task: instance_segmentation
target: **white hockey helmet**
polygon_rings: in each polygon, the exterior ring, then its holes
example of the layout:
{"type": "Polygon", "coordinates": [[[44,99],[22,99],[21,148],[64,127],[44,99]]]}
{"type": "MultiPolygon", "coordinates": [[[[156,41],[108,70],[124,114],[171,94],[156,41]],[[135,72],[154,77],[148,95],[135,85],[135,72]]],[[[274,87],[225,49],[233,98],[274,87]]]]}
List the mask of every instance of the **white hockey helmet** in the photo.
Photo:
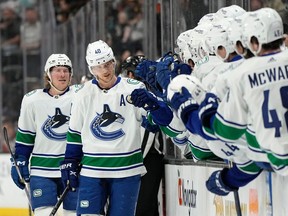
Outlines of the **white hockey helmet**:
{"type": "Polygon", "coordinates": [[[167,100],[170,101],[176,93],[181,93],[182,91],[182,87],[184,87],[188,90],[191,95],[191,96],[196,102],[200,104],[204,99],[205,97],[206,91],[203,85],[199,79],[192,75],[181,74],[172,79],[167,88],[167,100]]]}
{"type": "Polygon", "coordinates": [[[73,74],[73,69],[71,61],[67,55],[63,54],[51,54],[48,58],[45,65],[44,70],[45,74],[46,72],[50,80],[51,80],[50,72],[51,68],[55,67],[56,66],[64,66],[68,68],[71,73],[71,77],[73,74]]]}
{"type": "Polygon", "coordinates": [[[227,30],[228,28],[231,24],[231,19],[229,18],[225,18],[220,21],[222,22],[214,23],[214,24],[207,36],[205,42],[210,52],[213,53],[223,61],[224,61],[228,58],[229,54],[234,52],[235,51],[233,47],[229,42],[227,30]],[[223,58],[217,53],[217,49],[221,46],[225,48],[226,52],[226,56],[223,58]]]}
{"type": "Polygon", "coordinates": [[[183,32],[178,36],[176,42],[177,46],[177,50],[176,48],[175,51],[179,56],[184,63],[188,64],[189,60],[192,59],[191,56],[191,54],[189,50],[189,44],[188,44],[190,40],[189,34],[190,33],[188,32],[192,30],[188,30],[184,32],[183,32]]]}
{"type": "Polygon", "coordinates": [[[213,26],[212,21],[210,22],[206,22],[199,24],[195,27],[194,32],[195,30],[198,34],[199,41],[198,44],[198,52],[199,56],[201,59],[210,54],[212,54],[207,46],[206,42],[205,41],[208,34],[213,26]]]}
{"type": "Polygon", "coordinates": [[[247,47],[246,44],[245,45],[242,39],[243,39],[242,33],[243,35],[243,30],[242,26],[243,22],[248,15],[249,17],[249,13],[251,13],[252,12],[247,12],[243,14],[237,17],[236,17],[232,20],[231,21],[230,25],[227,29],[228,37],[229,44],[233,47],[236,52],[238,52],[237,48],[237,43],[240,42],[245,49],[247,47]]]}
{"type": "Polygon", "coordinates": [[[91,73],[91,67],[103,64],[110,61],[110,60],[114,60],[115,62],[115,58],[111,47],[105,42],[101,40],[99,40],[92,43],[89,43],[87,47],[86,56],[86,61],[88,65],[90,71],[91,73]]]}
{"type": "Polygon", "coordinates": [[[195,63],[202,59],[205,56],[209,54],[209,53],[204,43],[203,39],[206,33],[209,31],[212,24],[210,23],[204,23],[202,24],[201,24],[192,29],[193,30],[189,32],[190,38],[189,46],[189,50],[191,54],[192,59],[195,63]]]}
{"type": "Polygon", "coordinates": [[[230,5],[232,6],[223,7],[219,9],[216,13],[216,16],[220,18],[220,19],[223,18],[233,18],[241,15],[246,12],[243,8],[237,5],[230,5]]]}
{"type": "Polygon", "coordinates": [[[270,43],[279,39],[283,38],[283,23],[281,18],[277,11],[271,8],[262,8],[258,10],[253,13],[255,14],[248,16],[247,20],[246,18],[245,20],[245,24],[243,26],[243,40],[250,50],[250,51],[256,55],[259,53],[262,47],[262,44],[265,44],[270,43]],[[254,37],[258,40],[259,46],[257,51],[253,50],[251,46],[251,38],[254,37]]]}
{"type": "Polygon", "coordinates": [[[189,44],[189,51],[191,56],[191,60],[192,59],[194,63],[198,62],[201,58],[199,54],[199,46],[200,40],[199,33],[195,31],[195,27],[191,32],[189,32],[190,39],[189,44]]]}
{"type": "Polygon", "coordinates": [[[197,24],[199,25],[213,22],[213,20],[217,19],[218,14],[217,16],[216,13],[209,13],[207,14],[206,14],[202,17],[201,18],[198,22],[197,24]]]}

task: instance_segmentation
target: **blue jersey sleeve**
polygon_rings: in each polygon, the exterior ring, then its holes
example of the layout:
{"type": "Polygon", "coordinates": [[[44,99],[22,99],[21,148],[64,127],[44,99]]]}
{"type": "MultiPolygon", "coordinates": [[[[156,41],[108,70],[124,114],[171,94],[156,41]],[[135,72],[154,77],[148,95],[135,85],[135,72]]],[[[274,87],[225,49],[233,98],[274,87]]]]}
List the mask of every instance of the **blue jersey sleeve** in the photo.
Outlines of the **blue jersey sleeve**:
{"type": "Polygon", "coordinates": [[[222,172],[222,179],[225,185],[230,186],[228,187],[236,188],[244,186],[254,180],[262,171],[262,168],[258,173],[254,174],[249,174],[242,171],[234,164],[233,163],[233,167],[229,169],[225,168],[227,169],[224,168],[222,172]]]}

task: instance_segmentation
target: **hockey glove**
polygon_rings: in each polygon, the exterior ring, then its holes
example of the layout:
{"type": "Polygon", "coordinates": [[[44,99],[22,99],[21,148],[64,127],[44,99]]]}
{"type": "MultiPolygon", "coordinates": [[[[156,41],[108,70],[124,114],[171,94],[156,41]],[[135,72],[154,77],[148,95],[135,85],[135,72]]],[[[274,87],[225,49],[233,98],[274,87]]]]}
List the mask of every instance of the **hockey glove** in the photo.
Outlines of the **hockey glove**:
{"type": "Polygon", "coordinates": [[[207,93],[205,96],[205,98],[199,107],[199,117],[201,121],[203,126],[211,129],[210,123],[212,118],[214,117],[217,111],[219,98],[215,94],[211,93],[207,93]]]}
{"type": "Polygon", "coordinates": [[[67,187],[68,182],[69,183],[71,191],[75,191],[76,187],[77,189],[79,184],[78,180],[78,176],[80,172],[80,165],[78,161],[74,159],[65,159],[65,160],[60,162],[60,168],[62,181],[64,185],[64,187],[67,187]]]}
{"type": "Polygon", "coordinates": [[[171,71],[169,69],[169,64],[172,64],[168,61],[163,61],[165,62],[159,62],[156,67],[156,77],[157,81],[162,88],[162,89],[167,90],[167,88],[170,82],[171,76],[171,71]]]}
{"type": "Polygon", "coordinates": [[[29,167],[29,161],[22,155],[15,155],[15,157],[16,163],[19,168],[19,169],[21,176],[21,178],[18,174],[17,169],[15,165],[14,161],[11,157],[10,161],[12,162],[11,175],[12,178],[14,182],[20,189],[24,189],[25,187],[25,182],[30,182],[30,175],[28,165],[29,167]],[[25,181],[24,183],[23,180],[25,181]]]}
{"type": "Polygon", "coordinates": [[[232,191],[238,190],[238,188],[236,188],[230,187],[223,182],[223,176],[222,178],[223,173],[228,171],[228,168],[224,168],[223,170],[219,170],[212,173],[208,180],[206,182],[206,187],[209,191],[213,193],[221,196],[225,196],[229,194],[232,191]]]}
{"type": "Polygon", "coordinates": [[[152,92],[156,95],[160,96],[162,93],[162,89],[158,84],[157,86],[156,71],[156,66],[151,66],[149,71],[147,72],[146,77],[146,82],[149,86],[152,92]]]}
{"type": "Polygon", "coordinates": [[[152,94],[145,89],[136,89],[132,91],[131,97],[132,103],[134,106],[143,108],[147,111],[151,111],[155,110],[159,108],[158,101],[158,99],[152,94]]]}
{"type": "Polygon", "coordinates": [[[177,75],[184,74],[191,75],[192,71],[191,67],[187,64],[183,63],[178,63],[180,64],[174,64],[174,68],[171,72],[171,79],[175,78],[177,75]]]}
{"type": "Polygon", "coordinates": [[[141,126],[145,128],[147,130],[152,133],[155,133],[160,131],[160,127],[157,125],[150,124],[149,120],[145,117],[143,115],[142,119],[142,123],[141,126]]]}
{"type": "Polygon", "coordinates": [[[188,115],[190,111],[191,112],[195,110],[198,110],[198,105],[193,99],[187,88],[183,87],[182,86],[182,91],[174,94],[170,102],[171,107],[176,111],[179,118],[181,118],[184,123],[188,122],[187,121],[187,113],[188,115]]]}
{"type": "Polygon", "coordinates": [[[166,53],[160,58],[160,62],[165,62],[163,61],[170,62],[169,66],[172,62],[176,61],[175,60],[175,56],[177,55],[174,54],[170,51],[166,53]]]}
{"type": "Polygon", "coordinates": [[[147,80],[147,73],[152,69],[154,68],[152,67],[156,67],[157,62],[149,60],[144,60],[144,61],[138,64],[134,72],[135,74],[135,76],[139,77],[143,80],[147,80]]]}
{"type": "Polygon", "coordinates": [[[185,103],[187,101],[192,99],[192,97],[188,90],[186,89],[188,88],[182,87],[181,90],[181,92],[176,92],[171,99],[170,104],[171,106],[174,110],[178,110],[180,108],[181,104],[185,103]]]}

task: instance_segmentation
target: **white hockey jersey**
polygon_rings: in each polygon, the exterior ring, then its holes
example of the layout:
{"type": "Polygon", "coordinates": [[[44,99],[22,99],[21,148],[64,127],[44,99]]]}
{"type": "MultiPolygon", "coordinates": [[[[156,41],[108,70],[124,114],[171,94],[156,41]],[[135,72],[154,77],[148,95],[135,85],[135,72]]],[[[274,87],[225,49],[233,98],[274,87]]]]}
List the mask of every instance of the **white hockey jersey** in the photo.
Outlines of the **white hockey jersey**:
{"type": "Polygon", "coordinates": [[[20,114],[18,122],[18,129],[16,137],[16,154],[21,154],[21,150],[18,151],[17,148],[25,146],[33,148],[30,164],[31,176],[56,177],[61,177],[59,166],[59,162],[63,160],[66,147],[66,136],[68,129],[72,99],[76,91],[81,85],[69,86],[69,91],[67,91],[61,95],[51,96],[46,90],[40,89],[34,90],[28,93],[23,97],[20,114]]]}
{"type": "Polygon", "coordinates": [[[196,77],[201,81],[202,81],[202,79],[208,75],[218,64],[222,64],[223,62],[218,57],[214,56],[206,56],[197,62],[196,63],[192,74],[196,77]]]}
{"type": "MultiPolygon", "coordinates": [[[[241,59],[236,61],[230,62],[223,62],[219,64],[215,65],[215,67],[202,79],[202,83],[207,91],[211,91],[215,85],[215,83],[217,79],[220,74],[226,74],[226,72],[232,70],[237,67],[238,67],[239,63],[240,65],[243,61],[243,59],[241,59]]],[[[219,95],[217,94],[216,94],[217,96],[219,95]]]]}
{"type": "MultiPolygon", "coordinates": [[[[88,81],[84,86],[77,94],[73,102],[69,126],[69,130],[67,138],[67,149],[69,153],[69,147],[73,148],[73,145],[81,146],[83,151],[81,175],[90,177],[109,178],[116,178],[127,177],[139,174],[144,174],[146,170],[143,164],[143,157],[141,151],[141,139],[140,128],[144,109],[138,108],[127,102],[127,96],[131,94],[134,89],[145,88],[144,83],[128,78],[118,77],[115,85],[111,88],[107,90],[99,88],[96,80],[88,81]]],[[[69,157],[66,150],[66,157],[69,157]]]]}
{"type": "Polygon", "coordinates": [[[285,167],[288,159],[288,143],[287,110],[288,74],[288,52],[284,51],[276,54],[252,58],[245,61],[242,65],[236,69],[240,71],[231,79],[229,79],[229,85],[230,89],[228,93],[220,104],[214,123],[214,128],[219,137],[231,141],[242,135],[251,121],[255,134],[257,140],[261,148],[267,152],[270,161],[279,171],[285,167]]]}

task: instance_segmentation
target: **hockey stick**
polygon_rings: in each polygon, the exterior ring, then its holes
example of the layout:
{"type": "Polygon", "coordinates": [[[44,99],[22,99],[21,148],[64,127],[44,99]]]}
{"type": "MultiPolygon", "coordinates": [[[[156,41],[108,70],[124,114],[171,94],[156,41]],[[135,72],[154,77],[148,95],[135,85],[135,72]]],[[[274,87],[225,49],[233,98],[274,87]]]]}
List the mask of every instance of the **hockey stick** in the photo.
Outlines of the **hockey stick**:
{"type": "Polygon", "coordinates": [[[236,211],[237,216],[242,216],[241,206],[240,202],[239,195],[238,191],[233,191],[234,197],[234,199],[236,211]]]}
{"type": "Polygon", "coordinates": [[[9,151],[11,155],[12,161],[15,165],[16,170],[22,184],[23,182],[24,186],[24,190],[27,197],[30,209],[32,209],[31,203],[29,190],[27,184],[21,174],[20,169],[16,161],[15,155],[13,153],[10,145],[8,136],[7,129],[6,127],[3,127],[3,133],[5,141],[8,147],[9,151]]]}
{"type": "MultiPolygon", "coordinates": [[[[239,196],[238,190],[234,190],[236,191],[233,191],[235,206],[237,216],[242,216],[241,205],[240,201],[239,196]]],[[[232,161],[229,161],[229,168],[232,168],[233,165],[232,161]]]]}
{"type": "Polygon", "coordinates": [[[68,182],[66,187],[63,192],[60,196],[57,202],[53,208],[49,216],[54,216],[62,203],[65,197],[69,191],[70,187],[69,182],[68,182]]]}
{"type": "Polygon", "coordinates": [[[270,172],[269,171],[266,175],[266,182],[268,183],[269,191],[269,196],[268,200],[269,210],[271,212],[268,212],[268,216],[269,215],[273,216],[273,195],[272,191],[273,193],[272,184],[272,173],[270,172]]]}

